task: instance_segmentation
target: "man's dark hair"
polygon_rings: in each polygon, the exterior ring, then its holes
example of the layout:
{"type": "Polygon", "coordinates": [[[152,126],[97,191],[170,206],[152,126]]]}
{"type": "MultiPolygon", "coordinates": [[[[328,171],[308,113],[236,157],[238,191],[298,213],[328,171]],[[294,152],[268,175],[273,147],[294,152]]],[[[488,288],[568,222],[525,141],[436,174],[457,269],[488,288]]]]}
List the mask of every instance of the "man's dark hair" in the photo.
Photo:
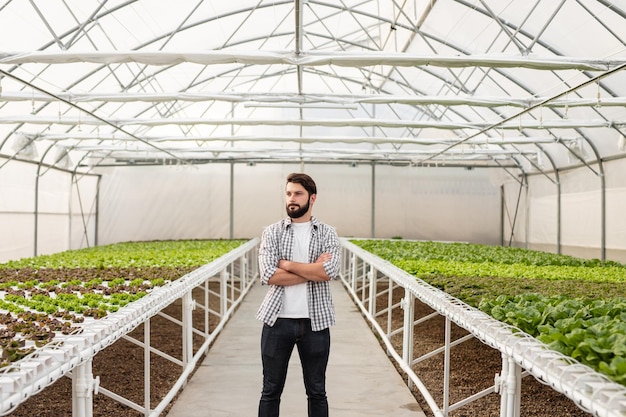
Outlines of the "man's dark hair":
{"type": "Polygon", "coordinates": [[[287,183],[296,183],[302,185],[307,191],[310,195],[317,194],[317,190],[316,185],[314,181],[311,177],[306,174],[302,173],[292,173],[287,176],[287,183]]]}

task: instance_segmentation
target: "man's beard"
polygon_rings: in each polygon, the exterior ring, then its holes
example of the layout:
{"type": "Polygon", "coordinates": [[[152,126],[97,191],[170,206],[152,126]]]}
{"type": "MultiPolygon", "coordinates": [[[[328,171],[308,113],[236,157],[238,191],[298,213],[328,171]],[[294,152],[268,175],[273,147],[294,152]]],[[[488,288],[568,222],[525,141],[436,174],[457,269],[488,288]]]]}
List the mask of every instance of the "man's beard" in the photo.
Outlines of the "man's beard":
{"type": "Polygon", "coordinates": [[[286,208],[287,214],[290,218],[295,219],[302,217],[309,209],[310,204],[309,202],[304,206],[300,207],[296,209],[290,209],[291,205],[287,205],[286,208]]]}

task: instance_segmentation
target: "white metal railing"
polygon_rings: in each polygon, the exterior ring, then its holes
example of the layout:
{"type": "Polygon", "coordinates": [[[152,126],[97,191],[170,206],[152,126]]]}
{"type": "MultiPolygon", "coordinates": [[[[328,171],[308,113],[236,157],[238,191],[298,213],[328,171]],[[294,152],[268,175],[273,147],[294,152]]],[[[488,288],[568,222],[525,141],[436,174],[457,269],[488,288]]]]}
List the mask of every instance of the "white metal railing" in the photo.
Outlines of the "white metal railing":
{"type": "Polygon", "coordinates": [[[175,281],[156,289],[148,295],[101,319],[84,325],[79,332],[47,345],[8,367],[0,370],[0,417],[9,414],[20,404],[64,376],[72,376],[72,405],[74,417],[92,417],[93,393],[104,394],[148,416],[159,416],[186,382],[188,377],[258,277],[257,255],[259,239],[255,238],[214,261],[197,269],[175,281]],[[137,404],[99,385],[99,379],[92,374],[92,360],[97,353],[122,337],[144,348],[144,405],[137,404]],[[150,405],[150,353],[156,354],[181,365],[182,369],[181,375],[167,394],[153,410],[150,405]],[[182,360],[178,360],[150,346],[150,318],[158,314],[181,325],[183,334],[182,343],[182,360]],[[182,299],[182,322],[163,314],[162,310],[177,299],[182,299]],[[219,282],[219,293],[213,295],[220,298],[219,312],[209,309],[210,282],[219,282]],[[196,329],[192,320],[192,311],[196,308],[203,309],[205,317],[203,330],[196,329]],[[192,290],[204,286],[205,301],[199,303],[192,299],[192,290]],[[143,342],[132,338],[127,334],[144,323],[143,342]],[[194,353],[192,341],[194,333],[203,337],[203,345],[194,353]],[[209,314],[219,316],[219,323],[211,330],[209,326],[209,314]]]}
{"type": "Polygon", "coordinates": [[[352,297],[385,345],[389,354],[407,376],[409,385],[415,385],[436,417],[447,417],[450,412],[488,394],[496,392],[501,395],[501,417],[520,417],[521,376],[531,375],[568,397],[579,407],[595,416],[602,417],[626,417],[626,387],[611,381],[607,377],[572,359],[548,348],[543,343],[511,326],[501,322],[451,296],[355,245],[342,237],[342,260],[340,277],[352,297]],[[496,376],[493,386],[453,404],[449,404],[451,347],[473,337],[502,353],[502,368],[500,374],[496,376]],[[414,343],[413,330],[416,324],[439,316],[445,317],[444,340],[442,346],[417,359],[413,359],[414,343]],[[444,386],[441,404],[437,402],[413,369],[413,365],[424,359],[442,353],[444,357],[443,376],[444,386]],[[414,311],[415,299],[435,310],[433,314],[416,320],[414,311]],[[468,331],[468,335],[455,340],[451,339],[451,322],[468,331]],[[401,308],[404,320],[401,328],[393,329],[391,318],[393,311],[397,313],[401,308]],[[402,336],[402,351],[398,352],[391,342],[391,338],[402,336]],[[404,292],[403,300],[394,302],[392,295],[393,287],[404,292]],[[386,315],[387,328],[383,329],[376,320],[386,315]],[[386,305],[381,305],[376,301],[387,298],[386,305]]]}

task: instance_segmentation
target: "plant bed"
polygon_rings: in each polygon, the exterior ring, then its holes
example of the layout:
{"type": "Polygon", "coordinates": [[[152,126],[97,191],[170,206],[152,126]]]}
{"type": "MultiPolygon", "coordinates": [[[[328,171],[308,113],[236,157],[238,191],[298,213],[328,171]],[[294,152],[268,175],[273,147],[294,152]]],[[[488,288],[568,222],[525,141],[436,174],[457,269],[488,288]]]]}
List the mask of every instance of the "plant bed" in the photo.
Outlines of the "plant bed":
{"type": "MultiPolygon", "coordinates": [[[[0,341],[2,345],[3,366],[8,366],[34,350],[53,340],[57,343],[67,334],[78,330],[82,324],[115,312],[158,287],[174,281],[197,268],[216,259],[246,241],[214,241],[141,242],[108,246],[20,260],[0,265],[0,341]],[[27,329],[26,322],[41,330],[39,334],[27,329]],[[53,325],[55,320],[61,322],[66,327],[53,325]],[[124,261],[133,265],[125,268],[124,261]]],[[[93,362],[94,375],[100,376],[100,386],[143,404],[143,349],[123,338],[95,355],[93,362]]],[[[21,404],[11,415],[71,416],[71,379],[63,378],[21,404]]],[[[158,315],[151,319],[150,345],[175,358],[182,359],[181,326],[158,315]]],[[[171,388],[183,370],[177,365],[152,353],[151,358],[151,390],[152,406],[156,405],[171,388]]],[[[94,416],[101,415],[131,416],[142,415],[103,395],[95,395],[94,402],[94,416]]],[[[177,320],[181,320],[181,300],[176,300],[162,311],[177,320]]],[[[203,328],[204,314],[200,308],[193,311],[194,328],[203,328]]],[[[213,294],[209,299],[209,309],[219,312],[221,300],[213,294]]],[[[143,337],[143,324],[128,335],[141,341],[143,337]]],[[[194,351],[198,350],[204,340],[194,333],[194,351]]],[[[202,303],[205,291],[201,288],[195,288],[194,295],[202,303]]],[[[209,314],[209,328],[213,330],[219,318],[209,314]]],[[[220,282],[210,282],[210,290],[219,294],[220,282]]]]}
{"type": "Polygon", "coordinates": [[[626,386],[626,266],[615,262],[583,259],[537,251],[473,244],[391,240],[353,240],[355,244],[388,261],[409,273],[500,320],[509,324],[535,337],[553,349],[569,356],[605,375],[616,382],[626,386]]]}

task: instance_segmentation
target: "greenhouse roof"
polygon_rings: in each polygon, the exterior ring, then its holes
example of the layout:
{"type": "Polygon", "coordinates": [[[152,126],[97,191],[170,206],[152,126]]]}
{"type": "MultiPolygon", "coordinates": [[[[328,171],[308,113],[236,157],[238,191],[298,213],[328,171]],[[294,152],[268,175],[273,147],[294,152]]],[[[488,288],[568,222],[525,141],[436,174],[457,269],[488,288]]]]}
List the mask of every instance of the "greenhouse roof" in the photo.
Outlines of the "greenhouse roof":
{"type": "Polygon", "coordinates": [[[182,0],[175,3],[161,0],[58,0],[27,2],[6,0],[0,6],[0,154],[11,160],[26,160],[84,173],[99,166],[225,162],[260,163],[266,162],[363,163],[429,166],[500,167],[512,173],[553,171],[584,165],[595,172],[602,171],[602,161],[626,156],[626,0],[509,0],[390,0],[290,1],[242,0],[222,1],[182,0]]]}

